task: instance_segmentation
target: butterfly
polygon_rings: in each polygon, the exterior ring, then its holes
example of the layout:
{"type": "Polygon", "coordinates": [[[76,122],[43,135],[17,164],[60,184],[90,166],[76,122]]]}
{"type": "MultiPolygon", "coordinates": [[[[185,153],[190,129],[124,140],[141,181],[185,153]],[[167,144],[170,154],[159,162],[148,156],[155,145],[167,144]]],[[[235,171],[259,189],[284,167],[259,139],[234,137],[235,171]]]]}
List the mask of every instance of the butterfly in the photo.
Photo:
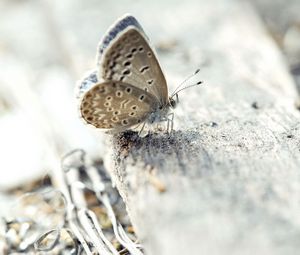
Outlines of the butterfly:
{"type": "MultiPolygon", "coordinates": [[[[173,113],[170,113],[170,109],[175,108],[178,101],[178,90],[169,97],[167,83],[156,56],[156,54],[141,26],[133,16],[127,14],[115,22],[109,29],[98,46],[97,69],[93,71],[79,83],[79,90],[78,94],[79,102],[79,111],[82,118],[85,122],[99,128],[115,133],[124,131],[128,129],[142,125],[142,130],[146,123],[151,123],[163,121],[167,121],[168,126],[166,130],[173,129],[173,113]],[[176,100],[173,98],[176,94],[176,100]]],[[[202,82],[198,82],[195,86],[202,82]]]]}

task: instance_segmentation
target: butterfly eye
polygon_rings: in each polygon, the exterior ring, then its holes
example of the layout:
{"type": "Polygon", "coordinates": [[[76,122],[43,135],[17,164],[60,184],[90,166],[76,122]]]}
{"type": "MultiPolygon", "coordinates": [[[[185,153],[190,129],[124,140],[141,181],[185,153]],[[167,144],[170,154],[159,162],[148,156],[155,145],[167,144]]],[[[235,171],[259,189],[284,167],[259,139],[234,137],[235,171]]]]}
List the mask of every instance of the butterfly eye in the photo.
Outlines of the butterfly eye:
{"type": "Polygon", "coordinates": [[[176,101],[174,99],[170,99],[170,106],[173,108],[175,108],[177,104],[176,105],[176,101]]]}

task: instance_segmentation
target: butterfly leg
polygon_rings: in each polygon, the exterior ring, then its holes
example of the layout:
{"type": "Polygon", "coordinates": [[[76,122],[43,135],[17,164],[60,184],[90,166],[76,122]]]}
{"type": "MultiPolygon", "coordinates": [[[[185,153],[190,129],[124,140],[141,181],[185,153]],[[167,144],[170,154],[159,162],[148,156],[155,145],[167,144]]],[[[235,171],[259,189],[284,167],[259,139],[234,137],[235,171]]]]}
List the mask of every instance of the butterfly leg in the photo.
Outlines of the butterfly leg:
{"type": "Polygon", "coordinates": [[[170,120],[171,124],[171,128],[170,132],[172,133],[173,132],[174,124],[174,113],[171,113],[169,116],[172,118],[170,120]]]}
{"type": "Polygon", "coordinates": [[[168,118],[166,119],[167,123],[167,132],[169,135],[169,129],[170,123],[169,125],[170,120],[168,118]]]}
{"type": "Polygon", "coordinates": [[[171,134],[173,132],[174,122],[174,114],[173,112],[169,114],[168,113],[167,119],[168,123],[167,124],[167,129],[169,134],[171,134]]]}
{"type": "Polygon", "coordinates": [[[139,137],[141,135],[145,127],[146,123],[146,121],[144,121],[141,128],[139,132],[139,137]]]}

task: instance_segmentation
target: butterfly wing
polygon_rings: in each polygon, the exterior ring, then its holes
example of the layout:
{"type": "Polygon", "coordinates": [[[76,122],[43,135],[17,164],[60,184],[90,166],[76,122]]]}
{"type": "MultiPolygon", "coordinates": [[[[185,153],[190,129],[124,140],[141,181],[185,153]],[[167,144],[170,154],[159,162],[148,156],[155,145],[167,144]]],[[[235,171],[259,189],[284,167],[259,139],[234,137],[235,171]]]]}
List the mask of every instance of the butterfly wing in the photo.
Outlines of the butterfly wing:
{"type": "Polygon", "coordinates": [[[96,84],[81,96],[80,113],[85,122],[98,128],[109,129],[120,131],[125,130],[132,126],[142,123],[148,117],[151,112],[155,111],[157,102],[153,95],[127,83],[116,81],[104,81],[96,84]]]}
{"type": "Polygon", "coordinates": [[[160,105],[166,105],[168,101],[168,91],[166,81],[154,52],[151,47],[141,27],[135,18],[129,15],[126,15],[110,28],[106,35],[103,39],[99,46],[98,62],[99,68],[99,76],[106,80],[122,81],[133,86],[138,88],[151,94],[156,98],[160,105]]]}

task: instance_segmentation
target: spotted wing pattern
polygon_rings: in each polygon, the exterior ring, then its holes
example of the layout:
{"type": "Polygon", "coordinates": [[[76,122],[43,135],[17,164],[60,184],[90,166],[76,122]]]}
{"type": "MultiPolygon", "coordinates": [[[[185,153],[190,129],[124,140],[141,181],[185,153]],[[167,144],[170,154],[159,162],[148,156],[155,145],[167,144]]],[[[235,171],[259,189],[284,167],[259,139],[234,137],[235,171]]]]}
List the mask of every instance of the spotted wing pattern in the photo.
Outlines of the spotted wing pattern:
{"type": "Polygon", "coordinates": [[[96,84],[96,85],[85,93],[81,101],[80,110],[82,118],[88,123],[98,128],[109,129],[113,129],[117,131],[125,130],[129,127],[136,125],[143,122],[148,117],[150,113],[154,111],[157,104],[156,99],[149,93],[123,82],[106,81],[106,82],[96,84]]]}
{"type": "Polygon", "coordinates": [[[122,81],[149,93],[155,97],[160,105],[166,105],[168,101],[168,93],[166,81],[154,52],[153,52],[145,35],[135,18],[131,16],[126,16],[115,24],[109,31],[100,45],[99,50],[100,54],[99,55],[98,63],[100,67],[100,72],[99,76],[105,80],[122,81]]]}

